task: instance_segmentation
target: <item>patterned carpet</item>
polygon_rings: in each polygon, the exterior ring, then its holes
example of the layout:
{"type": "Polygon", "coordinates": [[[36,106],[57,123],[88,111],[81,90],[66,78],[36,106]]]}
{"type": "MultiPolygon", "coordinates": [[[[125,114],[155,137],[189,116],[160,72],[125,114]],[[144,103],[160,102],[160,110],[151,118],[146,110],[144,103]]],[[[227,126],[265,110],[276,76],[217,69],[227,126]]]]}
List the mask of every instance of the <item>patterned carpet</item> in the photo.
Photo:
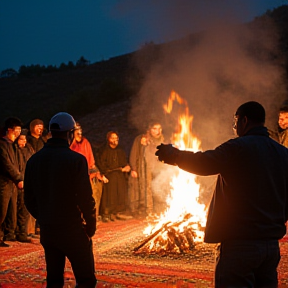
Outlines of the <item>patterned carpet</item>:
{"type": "MultiPolygon", "coordinates": [[[[153,287],[157,288],[168,287],[213,287],[214,257],[214,245],[204,244],[197,245],[194,250],[187,254],[165,256],[155,255],[134,255],[133,248],[137,247],[145,238],[142,232],[146,226],[146,222],[134,219],[127,221],[118,221],[107,223],[100,223],[93,240],[96,270],[96,274],[98,281],[97,288],[106,287],[153,287]]],[[[33,239],[33,243],[8,242],[12,246],[8,248],[0,248],[0,288],[33,287],[46,288],[45,279],[46,275],[44,253],[38,239],[33,239]]],[[[286,236],[280,243],[282,258],[279,267],[279,287],[288,287],[288,237],[286,236]]],[[[65,287],[74,287],[74,278],[69,261],[67,261],[65,275],[65,287]]]]}

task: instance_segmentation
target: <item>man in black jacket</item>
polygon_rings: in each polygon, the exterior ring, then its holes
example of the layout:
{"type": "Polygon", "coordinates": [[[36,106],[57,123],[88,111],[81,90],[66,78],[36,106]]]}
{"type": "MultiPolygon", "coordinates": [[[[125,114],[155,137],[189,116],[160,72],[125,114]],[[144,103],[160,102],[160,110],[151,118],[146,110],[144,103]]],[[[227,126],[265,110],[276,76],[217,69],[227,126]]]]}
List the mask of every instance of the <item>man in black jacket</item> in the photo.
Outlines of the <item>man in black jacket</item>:
{"type": "Polygon", "coordinates": [[[68,139],[71,132],[75,125],[75,121],[71,115],[64,112],[60,112],[52,117],[49,124],[49,128],[52,134],[52,138],[48,140],[44,147],[40,151],[36,153],[28,160],[24,178],[25,188],[25,192],[24,197],[26,206],[31,215],[38,220],[41,228],[40,233],[40,240],[45,252],[47,275],[47,288],[52,287],[62,287],[64,283],[63,277],[65,265],[65,257],[67,257],[71,263],[78,287],[82,287],[91,288],[96,286],[93,250],[92,249],[92,237],[96,230],[96,217],[95,204],[92,193],[88,172],[88,167],[86,158],[82,155],[69,149],[68,139]]]}
{"type": "Polygon", "coordinates": [[[252,101],[243,104],[236,110],[234,129],[239,137],[225,142],[214,150],[196,153],[178,150],[171,145],[160,145],[156,154],[160,161],[177,166],[182,169],[195,174],[204,176],[218,174],[216,186],[209,208],[204,241],[208,243],[219,243],[215,276],[215,287],[277,287],[277,267],[280,260],[279,241],[286,233],[285,223],[288,218],[288,149],[271,139],[264,124],[265,120],[265,111],[261,104],[252,101]]]}
{"type": "Polygon", "coordinates": [[[20,135],[22,122],[19,119],[14,117],[9,117],[5,122],[5,136],[0,139],[0,247],[7,247],[10,245],[4,242],[4,235],[3,224],[6,217],[6,227],[7,233],[5,236],[5,241],[15,241],[16,218],[17,212],[17,188],[22,189],[23,187],[23,177],[20,173],[16,155],[15,150],[13,144],[16,138],[20,135]]]}

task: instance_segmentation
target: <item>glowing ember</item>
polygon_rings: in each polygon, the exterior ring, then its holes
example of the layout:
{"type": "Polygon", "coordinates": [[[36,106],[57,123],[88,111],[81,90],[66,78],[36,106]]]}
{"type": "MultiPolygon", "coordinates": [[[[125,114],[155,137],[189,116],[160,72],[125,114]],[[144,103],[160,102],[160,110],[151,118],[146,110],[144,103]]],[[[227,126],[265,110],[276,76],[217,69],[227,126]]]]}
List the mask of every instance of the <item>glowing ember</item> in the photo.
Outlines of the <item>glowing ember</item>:
{"type": "MultiPolygon", "coordinates": [[[[175,174],[172,178],[171,183],[171,194],[167,200],[167,208],[165,212],[159,216],[155,218],[153,222],[144,230],[144,234],[148,236],[139,246],[134,249],[135,252],[143,252],[163,254],[168,253],[180,253],[190,250],[194,247],[195,243],[203,241],[205,222],[206,224],[206,216],[205,205],[198,202],[200,186],[196,181],[196,175],[187,172],[175,167],[175,174]]],[[[174,101],[184,106],[184,113],[179,115],[178,122],[179,126],[178,131],[173,134],[172,141],[174,146],[182,150],[189,150],[195,152],[199,151],[201,143],[192,133],[192,126],[193,116],[189,115],[189,110],[187,102],[179,96],[176,92],[172,91],[167,104],[163,106],[166,113],[171,113],[174,101]]]]}

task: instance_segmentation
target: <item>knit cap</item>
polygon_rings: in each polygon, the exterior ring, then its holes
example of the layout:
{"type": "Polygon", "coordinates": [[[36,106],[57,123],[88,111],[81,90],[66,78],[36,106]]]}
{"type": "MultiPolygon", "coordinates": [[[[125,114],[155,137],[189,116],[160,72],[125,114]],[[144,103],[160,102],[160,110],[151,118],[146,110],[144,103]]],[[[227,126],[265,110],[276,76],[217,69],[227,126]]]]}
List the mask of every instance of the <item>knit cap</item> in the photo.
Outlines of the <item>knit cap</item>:
{"type": "Polygon", "coordinates": [[[30,124],[30,131],[34,131],[33,130],[35,126],[40,124],[44,126],[44,122],[42,120],[38,119],[35,119],[31,121],[30,124]]]}

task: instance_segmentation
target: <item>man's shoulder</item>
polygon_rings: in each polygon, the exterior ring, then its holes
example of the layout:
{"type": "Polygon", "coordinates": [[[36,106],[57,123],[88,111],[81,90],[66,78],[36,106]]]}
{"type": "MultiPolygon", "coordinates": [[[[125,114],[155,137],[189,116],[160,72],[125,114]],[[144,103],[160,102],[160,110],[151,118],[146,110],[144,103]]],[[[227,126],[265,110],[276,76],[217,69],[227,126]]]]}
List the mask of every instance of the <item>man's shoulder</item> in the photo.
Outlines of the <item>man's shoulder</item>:
{"type": "Polygon", "coordinates": [[[55,157],[61,161],[61,159],[65,158],[73,160],[77,159],[81,160],[86,159],[83,155],[70,149],[69,147],[60,147],[52,150],[48,148],[50,147],[44,146],[42,149],[32,155],[30,159],[32,159],[32,161],[41,161],[41,159],[45,158],[55,158],[55,157]],[[53,155],[57,155],[55,156],[53,157],[53,155]]]}
{"type": "Polygon", "coordinates": [[[0,140],[0,145],[1,149],[6,149],[10,147],[11,145],[11,148],[13,143],[8,141],[3,137],[1,137],[0,140]]]}
{"type": "Polygon", "coordinates": [[[27,142],[32,141],[34,141],[36,138],[30,134],[29,134],[26,136],[27,142]]]}
{"type": "Polygon", "coordinates": [[[8,144],[6,144],[7,142],[4,137],[1,137],[0,140],[0,144],[1,146],[6,145],[8,144]]]}

